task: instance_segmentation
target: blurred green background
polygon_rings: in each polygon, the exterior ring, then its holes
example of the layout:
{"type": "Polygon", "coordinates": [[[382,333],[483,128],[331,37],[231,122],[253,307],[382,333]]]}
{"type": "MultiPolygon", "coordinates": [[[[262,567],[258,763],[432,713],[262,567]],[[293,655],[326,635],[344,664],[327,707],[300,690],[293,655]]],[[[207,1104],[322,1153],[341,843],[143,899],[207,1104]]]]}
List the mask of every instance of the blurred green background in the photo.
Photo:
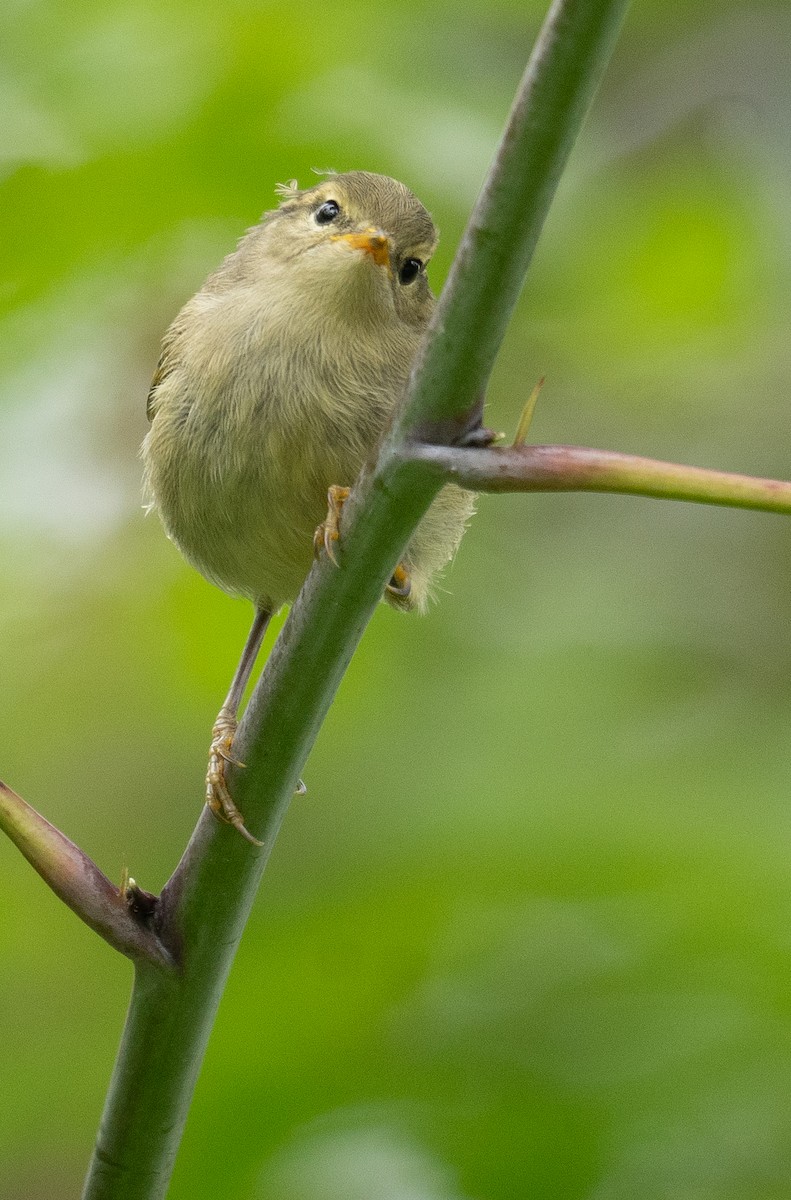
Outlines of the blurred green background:
{"type": "MultiPolygon", "coordinates": [[[[779,517],[619,497],[486,498],[446,581],[444,599],[423,621],[378,611],[304,772],[309,795],[292,803],[221,1009],[170,1192],[173,1200],[512,1200],[777,1200],[791,1196],[791,902],[789,524],[779,517]]],[[[148,890],[163,886],[199,812],[208,738],[251,615],[189,570],[140,505],[138,448],[160,336],[180,305],[273,199],[274,183],[323,167],[376,169],[404,179],[430,207],[444,235],[431,275],[440,288],[544,11],[540,3],[302,3],[7,0],[2,17],[0,439],[0,774],[120,880],[125,867],[148,890]]],[[[637,2],[566,176],[490,389],[488,424],[510,431],[536,378],[548,376],[532,435],[783,478],[791,475],[791,72],[788,4],[637,2]]],[[[7,842],[0,846],[0,1197],[51,1200],[78,1195],[127,1003],[131,970],[54,899],[7,842]]]]}

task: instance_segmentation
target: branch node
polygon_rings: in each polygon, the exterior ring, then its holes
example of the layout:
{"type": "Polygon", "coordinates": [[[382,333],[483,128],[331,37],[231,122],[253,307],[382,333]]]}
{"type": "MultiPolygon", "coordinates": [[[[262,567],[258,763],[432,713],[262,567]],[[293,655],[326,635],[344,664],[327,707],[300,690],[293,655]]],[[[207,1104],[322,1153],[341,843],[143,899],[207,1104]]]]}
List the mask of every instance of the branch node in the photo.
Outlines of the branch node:
{"type": "Polygon", "coordinates": [[[459,448],[470,449],[485,449],[490,447],[502,439],[505,435],[479,425],[466,432],[456,443],[459,448]]]}

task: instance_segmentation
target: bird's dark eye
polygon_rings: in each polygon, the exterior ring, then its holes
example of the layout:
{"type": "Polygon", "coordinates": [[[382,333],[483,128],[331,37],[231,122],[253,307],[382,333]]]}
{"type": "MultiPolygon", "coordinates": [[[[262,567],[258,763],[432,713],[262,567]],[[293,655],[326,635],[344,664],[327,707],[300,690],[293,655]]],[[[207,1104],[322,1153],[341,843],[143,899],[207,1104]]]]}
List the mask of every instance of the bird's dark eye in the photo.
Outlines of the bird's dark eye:
{"type": "Polygon", "coordinates": [[[333,200],[328,200],[321,205],[315,212],[315,219],[318,224],[323,225],[330,223],[340,214],[340,206],[333,200]]]}
{"type": "Polygon", "coordinates": [[[415,258],[409,258],[404,261],[399,272],[399,277],[400,283],[405,285],[413,282],[423,269],[423,265],[422,261],[415,258]]]}

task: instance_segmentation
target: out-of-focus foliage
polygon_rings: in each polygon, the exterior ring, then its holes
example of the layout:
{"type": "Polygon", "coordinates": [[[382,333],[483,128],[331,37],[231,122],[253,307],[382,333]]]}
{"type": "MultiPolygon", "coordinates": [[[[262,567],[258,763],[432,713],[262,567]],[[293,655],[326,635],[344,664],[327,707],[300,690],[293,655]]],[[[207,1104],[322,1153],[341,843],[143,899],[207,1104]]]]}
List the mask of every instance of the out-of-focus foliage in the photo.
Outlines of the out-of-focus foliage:
{"type": "MultiPolygon", "coordinates": [[[[424,621],[378,612],[304,772],[309,795],[293,802],[221,1010],[172,1186],[172,1200],[513,1200],[786,1200],[791,1172],[791,914],[789,524],[782,518],[618,497],[486,498],[447,580],[444,600],[424,621]]],[[[324,167],[366,167],[403,177],[430,206],[444,234],[431,277],[440,286],[543,12],[539,3],[286,4],[9,0],[2,27],[0,439],[0,773],[120,880],[125,866],[150,890],[166,880],[198,812],[208,735],[251,615],[191,572],[140,507],[137,450],[159,337],[177,308],[273,198],[274,183],[324,167]]],[[[791,474],[791,15],[785,3],[637,2],[560,193],[490,391],[489,424],[511,430],[537,376],[548,376],[533,431],[537,440],[583,442],[775,477],[791,474]]],[[[121,1028],[131,971],[51,897],[11,847],[0,843],[0,1196],[50,1200],[77,1194],[121,1028]]]]}

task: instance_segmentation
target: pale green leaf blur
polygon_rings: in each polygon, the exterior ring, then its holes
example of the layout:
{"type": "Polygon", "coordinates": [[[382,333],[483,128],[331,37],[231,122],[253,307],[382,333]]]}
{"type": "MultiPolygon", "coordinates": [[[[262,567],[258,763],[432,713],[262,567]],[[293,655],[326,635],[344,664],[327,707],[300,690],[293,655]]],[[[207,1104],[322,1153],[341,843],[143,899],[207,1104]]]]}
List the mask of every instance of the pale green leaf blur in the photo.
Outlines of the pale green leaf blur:
{"type": "MultiPolygon", "coordinates": [[[[791,1192],[791,523],[774,516],[610,496],[485,498],[432,614],[421,620],[378,611],[304,771],[308,794],[292,803],[221,1009],[173,1181],[171,1200],[786,1200],[791,1192]]],[[[408,182],[432,210],[444,235],[431,278],[440,287],[543,13],[541,3],[303,3],[8,0],[0,29],[0,305],[0,775],[80,843],[115,880],[127,868],[145,889],[161,888],[198,814],[209,734],[251,615],[188,569],[140,504],[138,451],[159,338],[180,305],[273,199],[274,184],[325,167],[383,170],[408,182]]],[[[786,3],[636,1],[604,86],[572,159],[490,389],[488,424],[512,433],[533,383],[547,376],[531,437],[607,447],[768,476],[791,477],[791,14],[786,3]]],[[[126,1007],[131,969],[55,900],[8,843],[0,844],[0,1197],[57,1200],[78,1195],[126,1007]]]]}

